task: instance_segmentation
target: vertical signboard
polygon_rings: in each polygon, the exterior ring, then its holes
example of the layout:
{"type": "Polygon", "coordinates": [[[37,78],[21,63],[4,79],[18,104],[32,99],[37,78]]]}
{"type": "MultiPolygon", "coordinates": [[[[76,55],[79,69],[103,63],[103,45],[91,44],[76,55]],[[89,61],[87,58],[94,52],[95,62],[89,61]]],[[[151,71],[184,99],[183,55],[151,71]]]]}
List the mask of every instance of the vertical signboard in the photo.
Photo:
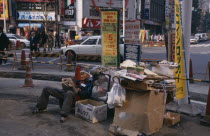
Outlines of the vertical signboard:
{"type": "Polygon", "coordinates": [[[102,65],[105,66],[118,66],[118,55],[119,31],[119,11],[117,10],[102,10],[101,15],[101,24],[102,42],[102,65]]]}
{"type": "Polygon", "coordinates": [[[125,43],[124,54],[124,59],[127,60],[127,59],[132,60],[138,63],[139,63],[140,59],[140,41],[139,37],[140,29],[140,21],[135,20],[137,21],[129,21],[125,22],[125,35],[124,39],[125,43]]]}
{"type": "Polygon", "coordinates": [[[145,0],[145,4],[144,15],[144,19],[149,20],[150,18],[150,0],[145,0]]]}
{"type": "Polygon", "coordinates": [[[183,51],[182,52],[183,48],[182,35],[181,20],[180,9],[180,5],[178,0],[175,0],[175,19],[176,25],[175,42],[175,63],[179,64],[177,68],[175,68],[174,74],[177,79],[175,80],[176,82],[176,91],[175,96],[176,94],[176,99],[180,99],[185,97],[186,95],[186,89],[185,80],[186,78],[184,74],[185,74],[185,63],[183,51]]]}
{"type": "Polygon", "coordinates": [[[129,44],[125,44],[124,51],[124,59],[127,60],[131,60],[135,62],[139,63],[140,59],[140,46],[138,45],[129,44]]]}
{"type": "Polygon", "coordinates": [[[3,0],[0,0],[0,20],[4,20],[4,13],[3,12],[5,12],[5,19],[8,20],[9,18],[8,18],[8,1],[7,0],[4,0],[4,8],[3,8],[3,0]],[[4,9],[4,10],[3,10],[4,9]]]}

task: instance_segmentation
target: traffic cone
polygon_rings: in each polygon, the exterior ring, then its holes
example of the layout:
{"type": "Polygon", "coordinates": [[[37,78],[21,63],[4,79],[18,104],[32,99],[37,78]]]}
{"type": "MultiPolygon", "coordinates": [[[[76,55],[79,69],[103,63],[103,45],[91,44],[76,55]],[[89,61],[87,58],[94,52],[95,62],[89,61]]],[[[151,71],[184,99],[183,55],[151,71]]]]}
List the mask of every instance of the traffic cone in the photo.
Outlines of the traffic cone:
{"type": "Polygon", "coordinates": [[[75,78],[74,76],[75,80],[80,80],[80,76],[81,66],[79,65],[77,65],[75,71],[75,78]]]}
{"type": "Polygon", "coordinates": [[[201,125],[210,127],[210,85],[209,88],[207,100],[206,110],[206,114],[203,119],[200,120],[200,123],[201,125]]]}
{"type": "Polygon", "coordinates": [[[21,65],[19,69],[20,70],[26,70],[26,59],[25,50],[22,50],[21,55],[21,64],[20,62],[21,65]]]}
{"type": "Polygon", "coordinates": [[[65,71],[72,71],[72,55],[70,51],[68,51],[67,56],[67,62],[65,71]]]}
{"type": "Polygon", "coordinates": [[[20,40],[17,40],[16,43],[16,49],[20,49],[20,40]]]}
{"type": "Polygon", "coordinates": [[[26,70],[25,81],[25,85],[22,86],[25,87],[33,87],[34,85],[33,84],[31,72],[30,65],[30,61],[26,61],[26,70]]]}

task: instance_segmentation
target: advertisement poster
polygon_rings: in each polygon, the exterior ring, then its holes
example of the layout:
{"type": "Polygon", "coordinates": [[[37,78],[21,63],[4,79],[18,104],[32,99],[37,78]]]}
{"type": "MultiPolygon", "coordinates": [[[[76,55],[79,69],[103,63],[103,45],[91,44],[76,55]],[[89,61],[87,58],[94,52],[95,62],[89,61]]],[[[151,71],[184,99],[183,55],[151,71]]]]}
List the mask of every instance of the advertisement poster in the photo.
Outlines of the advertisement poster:
{"type": "Polygon", "coordinates": [[[44,12],[37,12],[23,11],[17,11],[17,19],[20,20],[33,20],[48,21],[55,21],[55,12],[47,12],[46,15],[47,13],[47,18],[45,18],[44,14],[46,13],[44,12]]]}
{"type": "Polygon", "coordinates": [[[140,46],[138,45],[129,44],[125,44],[124,51],[124,56],[125,60],[131,60],[135,62],[139,63],[140,59],[140,46]]]}
{"type": "Polygon", "coordinates": [[[176,94],[175,92],[176,99],[180,99],[185,97],[186,95],[186,87],[184,78],[185,80],[186,78],[184,74],[185,74],[185,64],[184,55],[182,51],[183,50],[182,33],[181,20],[180,9],[180,5],[178,0],[175,0],[175,13],[176,17],[175,19],[176,25],[175,42],[175,63],[179,64],[178,65],[178,66],[174,71],[174,76],[178,79],[174,80],[176,81],[176,94]]]}
{"type": "MultiPolygon", "coordinates": [[[[5,9],[4,7],[5,11],[5,19],[8,20],[9,19],[8,14],[8,1],[6,0],[4,0],[4,5],[5,9]]],[[[0,0],[0,20],[4,20],[3,7],[3,0],[0,0]]]]}
{"type": "Polygon", "coordinates": [[[140,45],[139,32],[140,34],[140,21],[136,21],[138,20],[134,21],[129,21],[125,22],[125,35],[124,39],[126,44],[133,44],[140,45]]]}
{"type": "Polygon", "coordinates": [[[101,14],[101,18],[102,22],[101,26],[102,38],[102,65],[105,66],[117,66],[118,64],[118,47],[119,29],[119,19],[118,14],[119,16],[119,11],[115,10],[111,11],[112,10],[108,11],[108,10],[106,11],[102,11],[101,14]]]}

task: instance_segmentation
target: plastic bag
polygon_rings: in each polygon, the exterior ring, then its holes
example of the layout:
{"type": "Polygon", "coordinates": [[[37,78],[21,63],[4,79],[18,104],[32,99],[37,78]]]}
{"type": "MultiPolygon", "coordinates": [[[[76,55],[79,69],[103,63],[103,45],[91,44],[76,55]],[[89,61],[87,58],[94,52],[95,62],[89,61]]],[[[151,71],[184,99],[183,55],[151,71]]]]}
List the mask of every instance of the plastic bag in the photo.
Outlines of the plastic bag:
{"type": "Polygon", "coordinates": [[[105,75],[101,75],[97,77],[99,78],[95,81],[94,82],[93,84],[94,86],[92,90],[92,97],[95,98],[103,97],[107,95],[109,80],[108,79],[105,75]]]}
{"type": "Polygon", "coordinates": [[[112,87],[110,92],[108,92],[108,98],[107,103],[109,108],[114,108],[114,106],[118,106],[122,107],[123,103],[124,101],[125,103],[126,97],[126,92],[124,88],[119,84],[118,83],[114,83],[113,87],[112,87]]]}

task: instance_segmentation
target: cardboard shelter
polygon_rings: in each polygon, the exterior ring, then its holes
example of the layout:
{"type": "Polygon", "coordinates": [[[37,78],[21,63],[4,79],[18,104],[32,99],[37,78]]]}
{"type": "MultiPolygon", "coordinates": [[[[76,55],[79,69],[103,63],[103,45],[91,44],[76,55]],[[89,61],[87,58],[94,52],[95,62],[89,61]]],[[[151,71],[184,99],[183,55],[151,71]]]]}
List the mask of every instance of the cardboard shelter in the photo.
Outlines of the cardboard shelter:
{"type": "Polygon", "coordinates": [[[127,90],[126,99],[127,100],[124,104],[123,107],[116,107],[115,110],[115,115],[114,120],[112,126],[117,126],[123,129],[146,133],[147,135],[152,134],[159,131],[163,124],[163,118],[165,111],[164,97],[164,93],[162,92],[156,93],[153,91],[133,91],[127,90]]]}

